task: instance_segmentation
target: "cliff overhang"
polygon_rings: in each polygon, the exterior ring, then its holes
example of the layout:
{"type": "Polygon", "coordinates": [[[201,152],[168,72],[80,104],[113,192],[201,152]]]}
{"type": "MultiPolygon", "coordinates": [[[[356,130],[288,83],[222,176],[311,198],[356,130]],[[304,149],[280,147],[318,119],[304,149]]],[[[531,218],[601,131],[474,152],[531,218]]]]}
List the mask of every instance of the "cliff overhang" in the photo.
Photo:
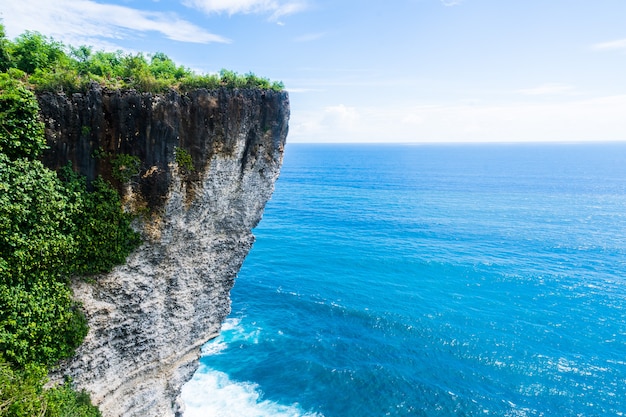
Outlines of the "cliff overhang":
{"type": "Polygon", "coordinates": [[[70,95],[43,93],[38,96],[49,148],[43,160],[50,168],[59,168],[69,162],[90,180],[102,175],[119,189],[128,208],[140,213],[135,225],[144,237],[144,244],[128,257],[127,263],[89,282],[76,278],[72,284],[75,296],[83,304],[90,328],[89,334],[75,356],[60,367],[56,377],[70,376],[79,388],[86,388],[105,416],[173,416],[181,413],[179,390],[197,368],[201,345],[218,333],[222,322],[230,311],[229,292],[239,269],[253,242],[252,228],[257,225],[279,175],[288,128],[289,100],[286,92],[254,89],[196,90],[182,94],[174,91],[164,94],[139,93],[135,91],[104,90],[94,83],[87,92],[70,95]],[[130,168],[118,163],[121,157],[137,162],[130,175],[120,176],[118,171],[130,168]],[[190,156],[186,165],[177,160],[177,152],[190,156]]]}

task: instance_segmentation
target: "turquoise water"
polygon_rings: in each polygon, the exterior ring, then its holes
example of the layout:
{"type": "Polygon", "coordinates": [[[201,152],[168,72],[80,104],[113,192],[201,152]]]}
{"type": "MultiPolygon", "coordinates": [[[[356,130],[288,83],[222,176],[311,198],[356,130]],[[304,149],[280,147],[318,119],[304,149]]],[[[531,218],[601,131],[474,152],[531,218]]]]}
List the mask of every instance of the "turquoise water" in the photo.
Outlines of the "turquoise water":
{"type": "Polygon", "coordinates": [[[256,233],[257,240],[232,290],[233,309],[220,337],[206,345],[199,370],[183,391],[188,416],[316,416],[337,417],[400,416],[620,416],[626,414],[626,144],[544,145],[288,145],[281,177],[256,233]]]}

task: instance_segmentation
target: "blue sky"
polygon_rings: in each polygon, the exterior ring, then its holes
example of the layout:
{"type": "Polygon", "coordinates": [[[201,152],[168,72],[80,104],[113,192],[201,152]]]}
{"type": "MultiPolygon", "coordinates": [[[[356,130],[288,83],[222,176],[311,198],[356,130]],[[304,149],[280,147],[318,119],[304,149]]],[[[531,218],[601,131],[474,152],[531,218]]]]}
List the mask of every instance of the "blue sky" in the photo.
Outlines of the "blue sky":
{"type": "Polygon", "coordinates": [[[200,72],[215,72],[224,68],[283,81],[290,93],[292,113],[289,142],[421,142],[604,141],[626,140],[626,0],[391,0],[387,1],[345,0],[118,0],[2,0],[0,15],[10,39],[27,30],[35,30],[71,45],[89,44],[99,49],[166,53],[178,63],[200,72]]]}

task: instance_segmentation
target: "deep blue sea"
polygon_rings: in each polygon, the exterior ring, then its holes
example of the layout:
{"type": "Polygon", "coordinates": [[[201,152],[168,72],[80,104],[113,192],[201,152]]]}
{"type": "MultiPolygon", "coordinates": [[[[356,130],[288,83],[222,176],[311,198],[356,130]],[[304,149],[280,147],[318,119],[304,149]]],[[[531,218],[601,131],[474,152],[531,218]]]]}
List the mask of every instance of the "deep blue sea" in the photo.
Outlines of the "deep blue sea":
{"type": "Polygon", "coordinates": [[[200,368],[183,392],[188,417],[316,416],[335,417],[433,416],[626,416],[626,143],[616,144],[404,145],[287,145],[281,177],[255,234],[257,238],[232,291],[232,314],[224,325],[221,336],[205,345],[200,368]]]}

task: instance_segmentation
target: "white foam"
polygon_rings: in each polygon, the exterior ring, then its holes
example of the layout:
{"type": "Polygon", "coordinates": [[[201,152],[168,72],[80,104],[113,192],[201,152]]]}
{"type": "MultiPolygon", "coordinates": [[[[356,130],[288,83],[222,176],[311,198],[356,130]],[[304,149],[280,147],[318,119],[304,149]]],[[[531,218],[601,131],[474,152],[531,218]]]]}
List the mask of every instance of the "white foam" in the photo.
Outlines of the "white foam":
{"type": "Polygon", "coordinates": [[[207,356],[216,355],[220,353],[228,347],[227,343],[226,343],[218,337],[202,346],[201,351],[201,356],[207,356]]]}
{"type": "Polygon", "coordinates": [[[230,380],[227,374],[212,369],[205,366],[201,366],[190,381],[182,387],[181,397],[185,404],[184,417],[323,417],[318,413],[306,413],[298,404],[288,405],[282,405],[262,398],[262,393],[256,384],[245,382],[237,382],[230,380]]]}
{"type": "Polygon", "coordinates": [[[219,354],[227,348],[232,342],[243,341],[250,341],[254,343],[259,343],[260,328],[246,329],[242,324],[240,318],[228,318],[222,325],[220,335],[214,339],[208,342],[202,347],[201,352],[202,356],[210,356],[219,354]]]}
{"type": "Polygon", "coordinates": [[[241,325],[241,319],[239,318],[227,318],[223,323],[221,327],[221,331],[242,330],[244,329],[241,325]]]}

